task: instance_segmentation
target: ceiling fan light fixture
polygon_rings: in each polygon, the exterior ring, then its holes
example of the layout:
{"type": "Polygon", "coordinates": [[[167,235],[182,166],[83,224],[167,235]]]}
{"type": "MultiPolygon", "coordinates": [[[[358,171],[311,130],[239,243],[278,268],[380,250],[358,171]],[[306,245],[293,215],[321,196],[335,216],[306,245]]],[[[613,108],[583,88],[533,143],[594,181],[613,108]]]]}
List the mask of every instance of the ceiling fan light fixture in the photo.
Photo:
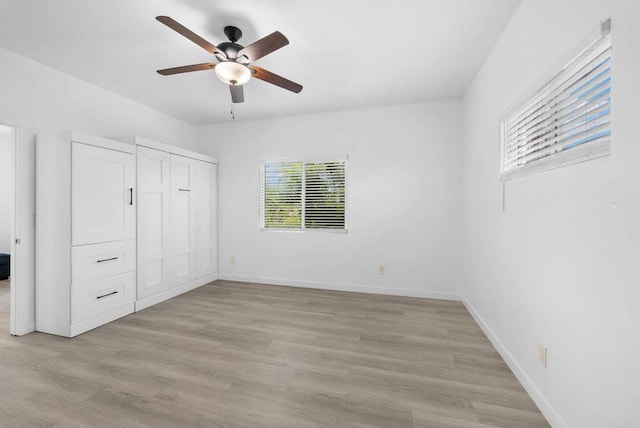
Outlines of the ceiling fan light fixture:
{"type": "Polygon", "coordinates": [[[225,83],[231,85],[242,85],[249,81],[251,74],[250,69],[244,65],[233,61],[225,61],[216,65],[214,70],[218,78],[225,83]]]}

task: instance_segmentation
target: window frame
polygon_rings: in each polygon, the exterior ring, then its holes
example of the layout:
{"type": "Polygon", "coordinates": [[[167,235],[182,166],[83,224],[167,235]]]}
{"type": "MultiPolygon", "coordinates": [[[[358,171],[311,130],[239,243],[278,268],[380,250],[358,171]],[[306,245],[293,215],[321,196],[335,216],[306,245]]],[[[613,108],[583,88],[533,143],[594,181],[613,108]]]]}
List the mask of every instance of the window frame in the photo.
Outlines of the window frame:
{"type": "Polygon", "coordinates": [[[348,234],[348,209],[349,205],[348,201],[349,197],[348,174],[348,155],[337,155],[335,156],[303,157],[289,158],[281,158],[263,161],[259,163],[258,191],[259,195],[258,219],[259,231],[264,232],[308,233],[323,233],[348,234]],[[344,228],[339,229],[335,228],[309,228],[305,227],[306,184],[306,164],[313,163],[321,163],[323,162],[342,162],[344,166],[344,228]],[[265,203],[264,199],[265,193],[262,179],[262,175],[266,164],[291,163],[295,163],[299,161],[302,165],[301,213],[301,226],[298,228],[285,228],[265,227],[264,224],[265,203]]]}

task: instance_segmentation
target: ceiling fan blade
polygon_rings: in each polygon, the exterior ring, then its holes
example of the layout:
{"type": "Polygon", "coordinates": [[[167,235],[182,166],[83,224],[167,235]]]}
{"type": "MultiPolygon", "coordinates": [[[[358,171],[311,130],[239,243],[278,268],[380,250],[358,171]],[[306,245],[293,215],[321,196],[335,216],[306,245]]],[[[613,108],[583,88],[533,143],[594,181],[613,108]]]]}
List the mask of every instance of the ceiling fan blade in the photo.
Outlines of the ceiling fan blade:
{"type": "Polygon", "coordinates": [[[275,85],[293,92],[298,94],[303,88],[303,86],[273,73],[259,67],[251,66],[249,68],[254,71],[253,77],[275,85]]]}
{"type": "Polygon", "coordinates": [[[205,70],[213,69],[216,65],[212,63],[200,63],[202,64],[197,64],[177,67],[158,70],[156,71],[162,75],[170,75],[188,72],[198,71],[205,70]]]}
{"type": "Polygon", "coordinates": [[[232,99],[233,104],[234,103],[243,103],[244,101],[244,96],[243,85],[229,85],[232,99]]]}
{"type": "Polygon", "coordinates": [[[217,48],[212,44],[200,36],[196,34],[176,21],[171,18],[167,16],[157,16],[156,19],[167,26],[201,47],[212,54],[221,55],[226,58],[226,54],[217,48]]]}
{"type": "Polygon", "coordinates": [[[237,54],[238,58],[243,56],[247,58],[249,62],[253,62],[289,44],[288,39],[283,34],[277,31],[241,49],[237,54]]]}

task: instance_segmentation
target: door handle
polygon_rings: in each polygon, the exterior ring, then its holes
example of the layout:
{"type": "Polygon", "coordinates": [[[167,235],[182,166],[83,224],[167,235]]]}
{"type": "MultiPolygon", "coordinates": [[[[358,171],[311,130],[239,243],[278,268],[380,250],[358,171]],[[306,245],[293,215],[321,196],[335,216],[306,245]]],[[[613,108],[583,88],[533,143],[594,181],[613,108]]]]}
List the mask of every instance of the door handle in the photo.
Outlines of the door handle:
{"type": "Polygon", "coordinates": [[[188,189],[183,189],[182,188],[178,189],[180,191],[185,192],[189,192],[192,190],[188,189]]]}
{"type": "Polygon", "coordinates": [[[117,257],[113,257],[105,259],[97,260],[97,263],[107,262],[108,261],[116,260],[119,258],[117,257]]]}
{"type": "Polygon", "coordinates": [[[113,295],[118,293],[118,291],[115,291],[99,296],[96,297],[97,300],[113,295]]]}
{"type": "Polygon", "coordinates": [[[133,206],[133,188],[130,188],[129,190],[130,194],[130,198],[129,205],[133,206]]]}

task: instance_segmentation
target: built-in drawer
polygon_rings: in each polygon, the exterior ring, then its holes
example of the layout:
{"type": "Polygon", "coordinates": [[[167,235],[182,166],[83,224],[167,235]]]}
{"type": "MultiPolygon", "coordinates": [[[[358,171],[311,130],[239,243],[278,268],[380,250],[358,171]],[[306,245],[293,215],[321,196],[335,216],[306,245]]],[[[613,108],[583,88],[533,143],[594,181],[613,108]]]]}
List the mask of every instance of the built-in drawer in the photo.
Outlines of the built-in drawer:
{"type": "Polygon", "coordinates": [[[72,284],[80,284],[86,282],[135,270],[136,262],[136,245],[135,240],[127,240],[96,244],[77,246],[73,246],[71,251],[72,255],[72,284]]]}
{"type": "Polygon", "coordinates": [[[75,284],[71,286],[71,323],[77,323],[91,318],[133,302],[136,294],[136,277],[135,272],[129,272],[125,273],[80,284],[75,284]]]}

